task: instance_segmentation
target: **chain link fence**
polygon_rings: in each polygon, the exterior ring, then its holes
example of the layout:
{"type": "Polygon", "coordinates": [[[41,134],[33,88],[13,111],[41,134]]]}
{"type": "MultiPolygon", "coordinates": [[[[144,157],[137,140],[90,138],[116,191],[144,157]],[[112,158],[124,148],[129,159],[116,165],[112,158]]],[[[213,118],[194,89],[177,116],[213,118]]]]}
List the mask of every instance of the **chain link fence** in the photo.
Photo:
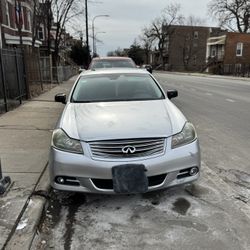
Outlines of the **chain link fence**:
{"type": "Polygon", "coordinates": [[[53,76],[53,81],[59,83],[60,83],[67,80],[74,75],[78,74],[78,68],[71,66],[57,66],[52,68],[53,76]]]}

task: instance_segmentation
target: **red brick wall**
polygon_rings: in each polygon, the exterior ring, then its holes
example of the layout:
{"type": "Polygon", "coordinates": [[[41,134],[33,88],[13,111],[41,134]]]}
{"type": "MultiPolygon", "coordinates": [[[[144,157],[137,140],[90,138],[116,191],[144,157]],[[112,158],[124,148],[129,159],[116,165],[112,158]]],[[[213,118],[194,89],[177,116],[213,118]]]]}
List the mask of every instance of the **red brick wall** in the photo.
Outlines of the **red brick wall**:
{"type": "Polygon", "coordinates": [[[245,64],[243,63],[249,64],[250,62],[250,34],[239,33],[235,33],[229,32],[231,33],[227,33],[227,36],[225,50],[224,64],[238,64],[236,63],[245,64]],[[236,47],[239,42],[243,43],[243,51],[242,56],[236,56],[236,47]]]}
{"type": "MultiPolygon", "coordinates": [[[[2,32],[3,32],[10,35],[15,36],[19,36],[18,30],[13,30],[6,27],[2,27],[2,32]]],[[[31,37],[31,36],[30,32],[22,32],[22,36],[31,37]]]]}
{"type": "Polygon", "coordinates": [[[174,31],[172,35],[170,35],[169,58],[168,62],[171,70],[178,71],[188,70],[191,71],[199,71],[203,68],[206,63],[206,55],[207,41],[208,37],[214,33],[222,31],[218,27],[209,28],[211,27],[189,26],[177,26],[173,25],[172,27],[174,31]],[[195,37],[193,33],[198,32],[198,37],[195,37]],[[188,56],[188,60],[184,61],[188,56]]]}
{"type": "MultiPolygon", "coordinates": [[[[15,6],[14,4],[9,2],[8,4],[9,8],[9,13],[10,23],[9,27],[2,27],[2,33],[3,46],[8,46],[5,42],[4,36],[3,34],[7,34],[13,36],[18,36],[19,38],[19,34],[16,25],[16,19],[15,6]]],[[[25,37],[32,37],[32,34],[27,30],[31,27],[28,27],[27,10],[28,10],[24,5],[23,8],[23,13],[22,11],[23,16],[22,17],[25,31],[22,31],[22,36],[25,37]]],[[[0,18],[3,17],[0,20],[0,23],[2,19],[2,22],[2,23],[6,25],[7,24],[6,17],[5,12],[6,14],[6,6],[5,1],[1,0],[0,5],[1,9],[0,10],[0,18]]],[[[29,0],[21,0],[21,2],[24,2],[30,6],[31,6],[31,12],[33,3],[29,0]]]]}

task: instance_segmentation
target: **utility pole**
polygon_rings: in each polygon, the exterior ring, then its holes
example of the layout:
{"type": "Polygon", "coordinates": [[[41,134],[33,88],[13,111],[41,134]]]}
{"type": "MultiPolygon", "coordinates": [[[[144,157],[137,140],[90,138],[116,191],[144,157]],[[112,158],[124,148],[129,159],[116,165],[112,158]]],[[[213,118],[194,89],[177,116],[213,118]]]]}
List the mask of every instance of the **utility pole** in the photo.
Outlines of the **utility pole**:
{"type": "Polygon", "coordinates": [[[89,65],[90,61],[90,55],[89,57],[90,53],[89,48],[89,43],[88,28],[88,0],[85,0],[85,16],[86,22],[85,20],[86,24],[86,44],[87,48],[88,58],[87,64],[89,65]]]}
{"type": "Polygon", "coordinates": [[[93,43],[93,57],[94,57],[96,53],[95,48],[95,36],[94,23],[96,18],[103,17],[109,17],[109,15],[99,15],[95,16],[92,20],[92,29],[93,43]]]}

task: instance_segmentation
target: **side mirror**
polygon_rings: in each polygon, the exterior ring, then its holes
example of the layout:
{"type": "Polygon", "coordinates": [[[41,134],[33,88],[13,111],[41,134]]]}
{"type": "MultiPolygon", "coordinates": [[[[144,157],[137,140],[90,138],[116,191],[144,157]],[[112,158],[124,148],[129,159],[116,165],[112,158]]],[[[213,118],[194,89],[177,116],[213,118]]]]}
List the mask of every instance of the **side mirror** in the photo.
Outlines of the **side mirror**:
{"type": "Polygon", "coordinates": [[[167,93],[167,97],[170,99],[174,98],[178,96],[178,91],[176,90],[168,90],[167,93]]]}
{"type": "Polygon", "coordinates": [[[147,71],[152,74],[153,72],[152,68],[147,68],[147,71]]]}
{"type": "Polygon", "coordinates": [[[64,104],[66,104],[66,94],[62,93],[58,93],[60,94],[56,94],[55,97],[55,102],[60,102],[64,104]]]}
{"type": "Polygon", "coordinates": [[[78,72],[79,72],[79,74],[85,71],[85,69],[81,68],[80,68],[78,72]]]}

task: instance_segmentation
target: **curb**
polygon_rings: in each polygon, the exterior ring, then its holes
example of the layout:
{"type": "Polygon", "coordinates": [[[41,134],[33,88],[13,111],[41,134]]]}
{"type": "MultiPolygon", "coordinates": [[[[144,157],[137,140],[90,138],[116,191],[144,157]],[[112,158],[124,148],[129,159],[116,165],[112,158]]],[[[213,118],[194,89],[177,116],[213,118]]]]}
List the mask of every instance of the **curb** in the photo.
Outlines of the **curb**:
{"type": "Polygon", "coordinates": [[[49,181],[49,177],[48,164],[44,167],[44,171],[41,174],[36,186],[34,190],[28,199],[26,204],[26,208],[20,214],[21,218],[17,222],[14,231],[7,242],[4,249],[8,250],[19,249],[25,250],[26,249],[30,249],[34,238],[36,233],[37,227],[39,224],[47,199],[38,193],[45,193],[48,191],[50,186],[49,181]]]}
{"type": "Polygon", "coordinates": [[[160,71],[156,70],[153,72],[157,73],[177,75],[183,75],[199,77],[214,78],[218,79],[235,80],[247,81],[250,82],[250,78],[246,77],[240,77],[234,76],[236,77],[231,76],[215,75],[209,74],[195,73],[179,72],[164,71],[160,71]]]}

